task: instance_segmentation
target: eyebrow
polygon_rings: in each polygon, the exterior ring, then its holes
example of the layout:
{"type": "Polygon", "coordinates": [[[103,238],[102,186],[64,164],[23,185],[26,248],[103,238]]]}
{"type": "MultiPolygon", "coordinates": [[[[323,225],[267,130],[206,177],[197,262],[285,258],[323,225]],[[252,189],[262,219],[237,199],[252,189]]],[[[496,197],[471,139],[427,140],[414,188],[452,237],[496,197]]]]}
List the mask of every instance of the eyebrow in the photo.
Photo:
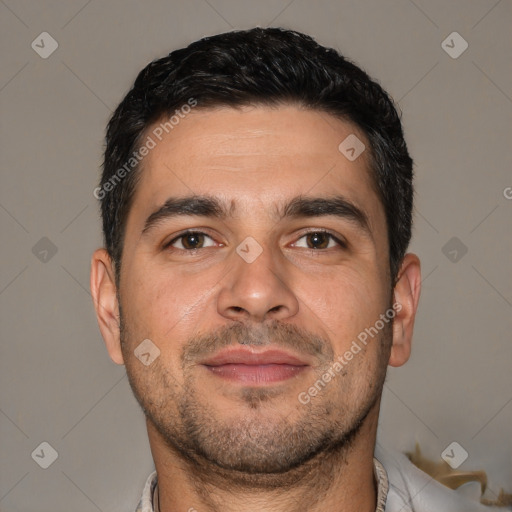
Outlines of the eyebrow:
{"type": "MultiPolygon", "coordinates": [[[[319,197],[297,196],[282,205],[276,205],[275,216],[278,221],[288,218],[308,218],[326,216],[335,216],[353,223],[358,229],[364,232],[372,238],[372,234],[367,214],[360,208],[341,194],[329,197],[319,197]]],[[[183,197],[169,197],[163,205],[147,217],[142,233],[144,235],[165,220],[182,216],[197,216],[224,220],[237,212],[236,203],[233,199],[229,205],[225,202],[216,197],[207,195],[192,195],[183,197]]]]}

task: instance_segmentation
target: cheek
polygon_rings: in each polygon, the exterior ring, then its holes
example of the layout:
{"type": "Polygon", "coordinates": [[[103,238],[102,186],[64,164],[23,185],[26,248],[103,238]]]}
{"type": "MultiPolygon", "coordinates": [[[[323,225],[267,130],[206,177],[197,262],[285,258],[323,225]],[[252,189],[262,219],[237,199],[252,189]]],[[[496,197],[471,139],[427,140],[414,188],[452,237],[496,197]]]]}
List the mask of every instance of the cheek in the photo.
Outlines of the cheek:
{"type": "Polygon", "coordinates": [[[350,345],[360,332],[373,325],[388,306],[388,298],[383,289],[378,273],[373,270],[365,274],[357,269],[344,268],[332,274],[329,278],[323,277],[320,281],[310,282],[308,286],[301,291],[302,300],[327,329],[327,335],[332,341],[336,352],[344,351],[346,344],[350,345]]]}
{"type": "Polygon", "coordinates": [[[154,268],[147,276],[141,278],[132,274],[130,284],[123,292],[122,299],[125,322],[129,330],[129,335],[130,344],[134,346],[144,339],[149,338],[161,351],[160,359],[172,368],[177,368],[180,364],[178,360],[181,352],[181,348],[190,338],[194,336],[200,319],[205,316],[207,307],[214,298],[208,292],[215,287],[215,279],[209,287],[209,281],[204,274],[184,275],[176,271],[171,272],[154,268]]]}

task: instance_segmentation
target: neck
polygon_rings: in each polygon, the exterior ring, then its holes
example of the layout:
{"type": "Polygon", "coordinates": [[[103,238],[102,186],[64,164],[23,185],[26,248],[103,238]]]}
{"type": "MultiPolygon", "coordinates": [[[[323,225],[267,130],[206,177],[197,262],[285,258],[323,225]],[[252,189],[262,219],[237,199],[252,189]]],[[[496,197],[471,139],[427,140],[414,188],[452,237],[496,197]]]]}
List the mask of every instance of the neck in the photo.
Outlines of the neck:
{"type": "Polygon", "coordinates": [[[191,461],[169,446],[151,422],[147,421],[148,435],[158,477],[159,512],[173,512],[179,510],[209,512],[233,512],[243,510],[247,512],[298,512],[306,510],[310,512],[338,512],[342,510],[368,512],[375,512],[377,494],[373,470],[373,454],[375,445],[379,404],[378,402],[367,417],[349,446],[343,446],[320,453],[305,463],[284,473],[276,474],[249,474],[220,468],[209,461],[196,459],[191,461]]]}

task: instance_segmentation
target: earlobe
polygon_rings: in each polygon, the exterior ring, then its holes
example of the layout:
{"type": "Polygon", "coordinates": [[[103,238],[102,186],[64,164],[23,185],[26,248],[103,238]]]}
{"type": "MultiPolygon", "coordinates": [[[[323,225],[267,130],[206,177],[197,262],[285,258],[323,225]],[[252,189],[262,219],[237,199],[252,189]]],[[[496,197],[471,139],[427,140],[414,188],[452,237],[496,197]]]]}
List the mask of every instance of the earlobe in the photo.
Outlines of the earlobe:
{"type": "Polygon", "coordinates": [[[394,307],[396,314],[393,323],[393,342],[390,357],[388,364],[395,367],[405,364],[410,357],[414,323],[419,300],[421,285],[421,271],[419,258],[411,253],[407,253],[404,257],[396,284],[394,290],[394,307]]]}
{"type": "Polygon", "coordinates": [[[124,364],[120,340],[119,311],[113,265],[110,257],[108,253],[105,249],[98,249],[93,254],[91,262],[91,267],[90,286],[97,318],[100,330],[109,354],[113,362],[120,365],[124,364]]]}

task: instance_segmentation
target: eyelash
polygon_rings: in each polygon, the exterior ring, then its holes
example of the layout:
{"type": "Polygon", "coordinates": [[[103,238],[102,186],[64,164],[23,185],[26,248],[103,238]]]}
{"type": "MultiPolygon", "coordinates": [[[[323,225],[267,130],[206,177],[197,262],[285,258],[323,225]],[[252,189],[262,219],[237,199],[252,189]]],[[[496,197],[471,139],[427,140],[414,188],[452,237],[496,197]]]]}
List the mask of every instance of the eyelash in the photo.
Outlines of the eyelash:
{"type": "MultiPolygon", "coordinates": [[[[196,254],[199,250],[208,248],[187,249],[183,249],[175,248],[171,247],[173,243],[191,234],[204,235],[213,240],[213,237],[204,232],[197,230],[188,230],[183,232],[164,245],[163,249],[166,250],[187,252],[188,253],[196,254]]],[[[327,235],[339,245],[343,249],[347,249],[347,244],[332,233],[330,231],[321,229],[316,229],[304,233],[297,239],[299,240],[304,237],[311,234],[323,234],[327,235]]],[[[317,252],[330,250],[328,249],[312,249],[308,248],[304,249],[315,253],[317,252]]]]}

